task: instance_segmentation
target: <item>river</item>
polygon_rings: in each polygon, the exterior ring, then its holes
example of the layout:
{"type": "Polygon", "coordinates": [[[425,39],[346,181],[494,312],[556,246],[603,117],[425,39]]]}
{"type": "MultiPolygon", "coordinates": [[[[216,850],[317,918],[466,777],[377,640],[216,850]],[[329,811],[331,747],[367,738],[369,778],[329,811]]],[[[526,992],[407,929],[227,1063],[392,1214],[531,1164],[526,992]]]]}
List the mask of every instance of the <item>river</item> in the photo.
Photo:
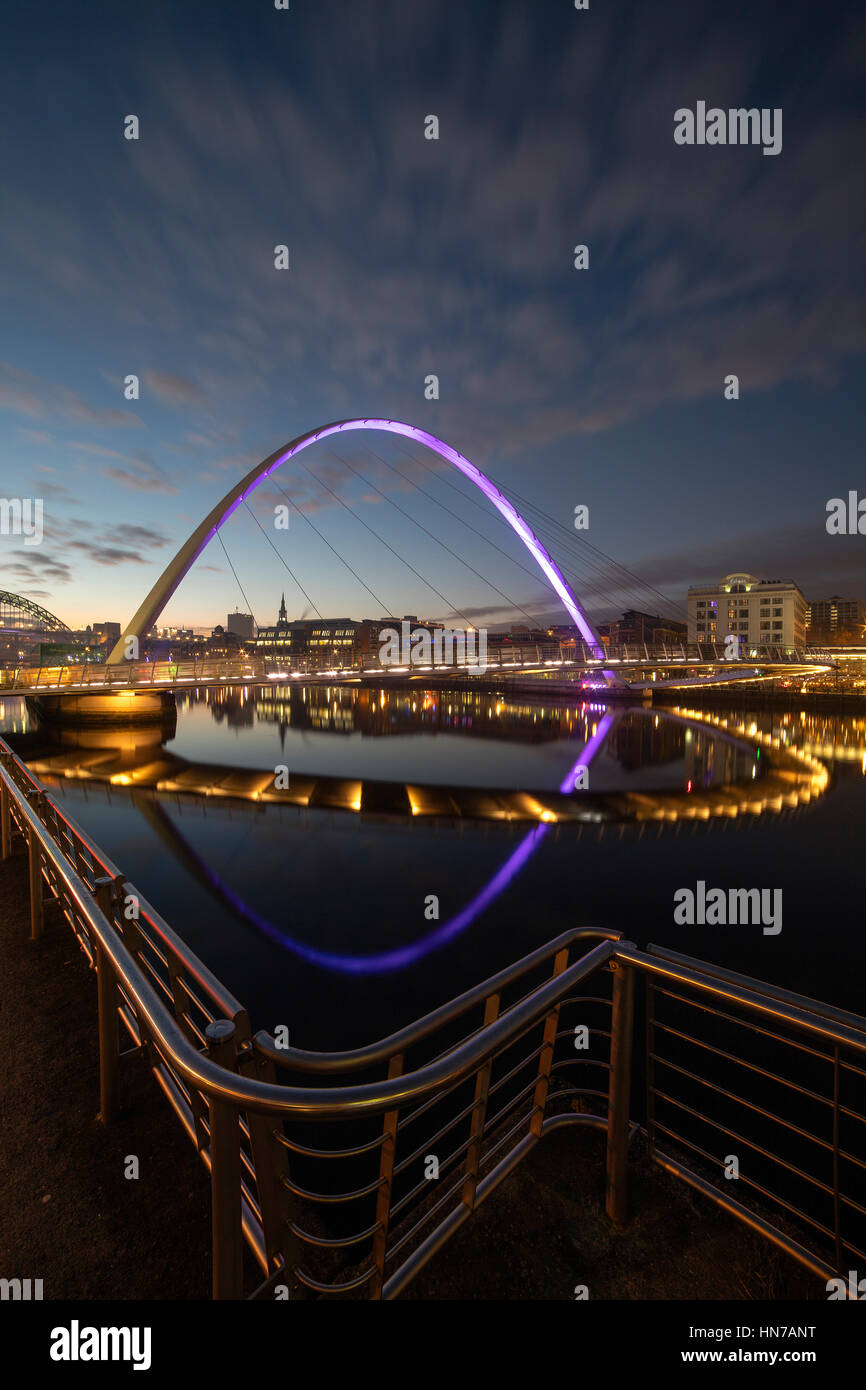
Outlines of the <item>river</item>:
{"type": "Polygon", "coordinates": [[[733,740],[704,715],[687,721],[664,709],[620,709],[574,700],[411,689],[382,691],[356,687],[228,689],[179,696],[176,727],[163,731],[63,731],[34,723],[22,700],[0,702],[0,731],[150,902],[249,1009],[255,1027],[287,1026],[292,1046],[327,1050],[369,1043],[452,997],[557,934],[576,925],[615,927],[642,946],[651,940],[865,1014],[863,859],[866,812],[866,715],[833,715],[785,709],[726,712],[745,731],[733,740]],[[111,784],[111,767],[141,767],[163,756],[198,765],[436,788],[473,791],[480,817],[359,814],[351,808],[296,807],[111,784]],[[695,819],[637,820],[624,809],[637,793],[648,807],[671,796],[712,807],[722,788],[760,788],[774,757],[754,741],[758,731],[822,760],[831,775],[825,791],[800,806],[695,819]],[[674,894],[697,885],[781,890],[781,930],[770,935],[760,925],[678,926],[674,919],[674,894]],[[545,796],[578,784],[587,811],[578,823],[497,819],[503,797],[520,792],[543,808],[545,796]]]}

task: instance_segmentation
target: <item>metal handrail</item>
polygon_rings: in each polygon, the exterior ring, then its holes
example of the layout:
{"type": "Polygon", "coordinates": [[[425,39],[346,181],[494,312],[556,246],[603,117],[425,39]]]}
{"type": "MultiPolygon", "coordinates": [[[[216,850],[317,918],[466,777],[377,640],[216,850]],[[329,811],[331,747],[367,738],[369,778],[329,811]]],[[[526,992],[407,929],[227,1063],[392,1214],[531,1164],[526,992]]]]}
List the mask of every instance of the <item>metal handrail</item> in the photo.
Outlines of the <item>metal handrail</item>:
{"type": "MultiPolygon", "coordinates": [[[[639,967],[645,974],[686,984],[703,993],[709,993],[822,1038],[826,1041],[852,1048],[866,1058],[866,1019],[859,1019],[862,1031],[857,1031],[844,1022],[831,1022],[838,1016],[844,1019],[842,1012],[829,1005],[820,1005],[822,1012],[808,1011],[775,997],[774,987],[751,981],[748,988],[729,982],[722,983],[715,978],[715,967],[704,972],[703,962],[699,962],[700,971],[641,951],[631,943],[624,942],[617,945],[616,959],[639,967]]],[[[847,1015],[851,1019],[859,1016],[847,1015]]]]}
{"type": "MultiPolygon", "coordinates": [[[[130,688],[225,680],[231,683],[264,682],[286,671],[278,656],[251,655],[232,657],[197,656],[175,660],[129,661],[117,666],[98,662],[32,667],[21,666],[0,669],[0,691],[47,692],[64,690],[130,688]]],[[[631,665],[732,665],[721,643],[650,644],[628,643],[606,647],[553,640],[541,643],[516,643],[510,647],[489,646],[486,660],[487,668],[501,672],[507,667],[522,666],[553,668],[597,667],[609,662],[631,665]]],[[[743,667],[748,659],[769,664],[794,667],[825,664],[828,656],[820,649],[791,648],[774,644],[745,644],[743,667]]],[[[349,665],[336,670],[311,664],[309,656],[294,657],[290,673],[320,676],[364,670],[386,675],[390,668],[380,662],[377,651],[356,652],[349,665]]],[[[429,671],[460,673],[472,660],[431,663],[429,671]]]]}
{"type": "Polygon", "coordinates": [[[256,1033],[256,1042],[262,1054],[279,1066],[310,1073],[335,1072],[358,1069],[384,1061],[396,1053],[403,1053],[444,1025],[455,1020],[473,1006],[482,1003],[491,994],[501,992],[534,967],[543,963],[564,948],[583,940],[621,941],[622,933],[611,929],[583,927],[569,930],[428,1014],[377,1042],[349,1051],[326,1053],[278,1047],[268,1033],[256,1033]]]}

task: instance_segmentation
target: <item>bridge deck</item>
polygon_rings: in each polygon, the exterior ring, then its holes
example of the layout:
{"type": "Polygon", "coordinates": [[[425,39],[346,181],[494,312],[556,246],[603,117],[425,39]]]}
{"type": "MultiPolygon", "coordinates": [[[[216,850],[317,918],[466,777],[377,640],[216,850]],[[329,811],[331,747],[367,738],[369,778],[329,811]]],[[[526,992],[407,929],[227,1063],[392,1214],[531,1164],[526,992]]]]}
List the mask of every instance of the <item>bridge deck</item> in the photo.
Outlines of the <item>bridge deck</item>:
{"type": "Polygon", "coordinates": [[[471,662],[401,667],[377,664],[320,670],[304,663],[292,669],[258,659],[133,662],[116,665],[91,664],[10,668],[0,671],[0,694],[46,695],[101,694],[128,691],[167,691],[228,684],[271,686],[284,683],[331,684],[418,679],[508,680],[535,676],[577,684],[588,675],[604,686],[606,671],[624,675],[652,672],[654,679],[639,681],[630,687],[638,691],[675,683],[679,685],[750,680],[783,676],[813,675],[833,668],[827,657],[775,648],[749,649],[743,662],[730,662],[721,648],[683,648],[624,647],[608,652],[585,648],[577,655],[549,655],[540,646],[534,655],[515,657],[496,651],[489,653],[483,670],[477,670],[471,662]]]}

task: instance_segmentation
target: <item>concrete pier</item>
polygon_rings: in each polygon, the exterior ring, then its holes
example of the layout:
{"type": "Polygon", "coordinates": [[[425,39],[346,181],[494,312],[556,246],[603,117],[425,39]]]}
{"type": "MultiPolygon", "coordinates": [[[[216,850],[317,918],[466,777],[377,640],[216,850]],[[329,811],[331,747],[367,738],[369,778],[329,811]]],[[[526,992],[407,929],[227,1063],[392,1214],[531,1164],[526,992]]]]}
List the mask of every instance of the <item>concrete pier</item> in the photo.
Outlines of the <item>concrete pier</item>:
{"type": "Polygon", "coordinates": [[[27,697],[27,705],[39,719],[54,723],[95,726],[170,723],[176,721],[176,709],[173,692],[166,690],[135,690],[123,689],[109,693],[86,693],[58,694],[46,693],[27,697]]]}

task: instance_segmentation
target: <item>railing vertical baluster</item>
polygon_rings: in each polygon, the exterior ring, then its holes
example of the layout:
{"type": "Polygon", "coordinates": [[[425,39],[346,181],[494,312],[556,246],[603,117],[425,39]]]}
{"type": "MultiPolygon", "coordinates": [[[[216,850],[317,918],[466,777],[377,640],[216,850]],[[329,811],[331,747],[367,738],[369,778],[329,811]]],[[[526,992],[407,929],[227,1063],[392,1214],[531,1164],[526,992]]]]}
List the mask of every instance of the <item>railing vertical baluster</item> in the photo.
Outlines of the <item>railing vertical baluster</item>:
{"type": "Polygon", "coordinates": [[[839,1048],[836,1044],[833,1055],[834,1066],[833,1081],[833,1196],[835,1253],[837,1270],[842,1271],[842,1252],[840,1228],[839,1160],[839,1110],[840,1088],[840,1063],[839,1048]]]}
{"type": "MultiPolygon", "coordinates": [[[[27,831],[29,870],[31,940],[39,940],[43,935],[44,929],[43,889],[42,884],[42,851],[38,837],[32,829],[27,831]]],[[[40,815],[43,794],[37,790],[27,792],[27,799],[36,815],[40,815]]]]}
{"type": "MultiPolygon", "coordinates": [[[[369,1283],[369,1296],[372,1301],[380,1299],[383,1285],[389,1223],[399,1110],[393,1109],[385,1113],[383,1120],[383,1139],[380,1158],[380,1175],[381,1181],[377,1196],[376,1217],[378,1228],[373,1239],[372,1256],[376,1271],[369,1283]]],[[[388,1080],[401,1076],[403,1067],[403,1054],[396,1054],[389,1060],[388,1080]]]]}
{"type": "Polygon", "coordinates": [[[655,1100],[654,1083],[655,1010],[655,988],[651,977],[648,974],[645,978],[645,1075],[646,1097],[645,1108],[647,1138],[650,1160],[653,1156],[655,1142],[654,1123],[655,1100]]]}
{"type": "Polygon", "coordinates": [[[5,861],[11,854],[12,827],[10,797],[10,793],[4,781],[0,781],[0,858],[5,861]]]}
{"type": "MultiPolygon", "coordinates": [[[[238,1114],[233,1105],[211,1095],[209,1099],[213,1262],[212,1286],[213,1298],[218,1300],[241,1299],[243,1292],[240,1133],[238,1114]]],[[[235,1026],[231,1020],[219,1019],[208,1024],[206,1031],[210,1058],[231,1071],[236,1071],[235,1026]]]]}
{"type": "MultiPolygon", "coordinates": [[[[560,1012],[559,1005],[547,1015],[545,1020],[542,1047],[539,1058],[538,1078],[535,1089],[533,1101],[533,1110],[529,1131],[537,1137],[541,1135],[554,1053],[560,1012]]],[[[552,974],[554,979],[567,968],[569,952],[568,947],[556,953],[552,974]]]]}
{"type": "MultiPolygon", "coordinates": [[[[487,1104],[493,1061],[492,1057],[479,1069],[476,1076],[470,1135],[465,1161],[466,1174],[462,1190],[462,1203],[470,1209],[474,1207],[480,1164],[487,1104]]],[[[498,993],[489,996],[485,1002],[483,1027],[487,1028],[498,1017],[500,998],[498,993]]]]}
{"type": "MultiPolygon", "coordinates": [[[[118,988],[112,965],[98,940],[93,940],[97,977],[99,1056],[100,1104],[99,1119],[105,1126],[113,1123],[118,1113],[119,1047],[118,988]]],[[[109,923],[113,923],[114,915],[113,902],[114,880],[108,876],[95,879],[94,895],[103,914],[109,923]]]]}
{"type": "MultiPolygon", "coordinates": [[[[288,1191],[286,1183],[290,1173],[287,1151],[275,1136],[275,1127],[282,1122],[272,1115],[249,1110],[247,1114],[257,1193],[262,1215],[262,1227],[269,1275],[277,1268],[279,1257],[284,1260],[285,1281],[291,1292],[294,1269],[300,1262],[302,1244],[289,1227],[294,1214],[293,1206],[296,1200],[288,1191]]],[[[276,1067],[270,1060],[253,1051],[247,1051],[241,1070],[257,1079],[273,1084],[277,1081],[276,1067]]]]}
{"type": "Polygon", "coordinates": [[[634,973],[632,968],[618,961],[612,961],[613,984],[606,1164],[606,1212],[617,1225],[625,1224],[628,1208],[628,1164],[629,1110],[634,1003],[634,973]]]}

